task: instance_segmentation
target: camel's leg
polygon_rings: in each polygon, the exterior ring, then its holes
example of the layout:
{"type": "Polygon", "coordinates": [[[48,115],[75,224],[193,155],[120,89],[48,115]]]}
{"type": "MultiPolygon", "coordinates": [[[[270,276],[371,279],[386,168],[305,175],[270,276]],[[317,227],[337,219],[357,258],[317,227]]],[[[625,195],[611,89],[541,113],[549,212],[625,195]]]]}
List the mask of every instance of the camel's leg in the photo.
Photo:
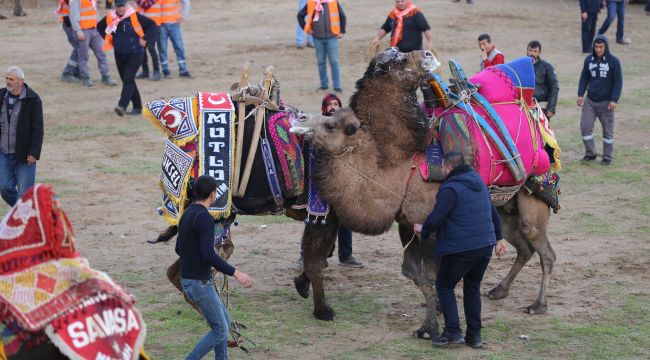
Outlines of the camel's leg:
{"type": "Polygon", "coordinates": [[[530,243],[523,236],[520,230],[520,221],[519,214],[514,207],[514,203],[504,204],[504,209],[500,209],[501,220],[503,229],[503,235],[508,242],[515,247],[517,256],[515,261],[512,267],[504,279],[494,288],[488,292],[488,299],[497,300],[507,297],[511,285],[514,280],[523,267],[532,257],[535,252],[530,243]]]}
{"type": "Polygon", "coordinates": [[[336,238],[339,226],[339,221],[331,212],[326,224],[309,224],[305,226],[302,242],[302,246],[304,261],[304,270],[302,274],[294,279],[294,283],[298,292],[302,297],[308,290],[308,285],[304,283],[309,280],[312,286],[314,307],[314,315],[317,319],[329,321],[335,319],[335,312],[327,303],[324,291],[322,271],[327,265],[327,256],[336,238]]]}
{"type": "Polygon", "coordinates": [[[399,230],[400,238],[402,242],[402,246],[405,247],[402,268],[402,274],[413,281],[420,289],[424,296],[426,304],[426,317],[419,329],[414,332],[414,335],[419,338],[436,338],[439,334],[439,328],[436,315],[436,311],[438,304],[438,300],[434,285],[437,271],[437,265],[433,255],[434,241],[424,241],[414,236],[414,232],[411,225],[405,225],[399,224],[399,230]]]}
{"type": "Polygon", "coordinates": [[[186,302],[192,306],[197,312],[201,313],[200,308],[189,299],[185,294],[182,289],[180,282],[180,259],[177,259],[172,265],[168,267],[167,276],[170,282],[180,291],[184,298],[186,302]]]}

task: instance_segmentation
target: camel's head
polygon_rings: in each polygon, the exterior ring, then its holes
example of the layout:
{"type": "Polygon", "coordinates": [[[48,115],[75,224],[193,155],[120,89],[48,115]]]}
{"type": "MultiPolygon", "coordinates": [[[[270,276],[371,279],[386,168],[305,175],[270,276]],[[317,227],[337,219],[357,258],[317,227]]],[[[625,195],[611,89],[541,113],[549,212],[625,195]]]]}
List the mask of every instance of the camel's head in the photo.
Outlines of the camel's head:
{"type": "Polygon", "coordinates": [[[336,157],[351,152],[358,144],[360,132],[363,130],[361,122],[354,114],[350,108],[345,107],[338,110],[330,117],[318,115],[300,114],[293,120],[292,125],[291,132],[303,135],[305,139],[311,141],[321,153],[336,157]]]}
{"type": "Polygon", "coordinates": [[[412,91],[416,89],[422,78],[426,78],[429,71],[436,71],[441,65],[435,56],[431,51],[423,50],[413,51],[409,53],[403,53],[394,47],[387,49],[372,60],[362,80],[366,78],[380,78],[388,80],[390,78],[397,81],[407,90],[412,91]]]}

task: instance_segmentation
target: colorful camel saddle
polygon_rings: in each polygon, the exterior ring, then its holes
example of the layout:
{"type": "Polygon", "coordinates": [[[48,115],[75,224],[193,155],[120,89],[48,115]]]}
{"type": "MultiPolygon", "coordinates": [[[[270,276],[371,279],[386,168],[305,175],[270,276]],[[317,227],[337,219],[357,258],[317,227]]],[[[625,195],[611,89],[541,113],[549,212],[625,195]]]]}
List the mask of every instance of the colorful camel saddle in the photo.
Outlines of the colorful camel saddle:
{"type": "Polygon", "coordinates": [[[137,359],[141,354],[146,333],[145,323],[135,306],[135,299],[105,273],[91,269],[87,261],[76,252],[73,230],[51,187],[46,185],[38,184],[26,192],[0,223],[0,321],[4,327],[2,331],[2,345],[7,355],[16,354],[25,343],[36,344],[51,341],[68,359],[137,359]]]}
{"type": "MultiPolygon", "coordinates": [[[[429,73],[429,82],[437,96],[439,105],[432,113],[434,120],[432,141],[427,150],[427,165],[420,165],[423,175],[430,180],[439,181],[440,174],[433,171],[446,151],[457,151],[463,153],[488,186],[517,189],[531,177],[545,176],[551,171],[560,171],[560,149],[550,124],[533,97],[535,80],[532,59],[524,57],[505,64],[489,67],[468,79],[459,63],[450,59],[452,86],[447,85],[437,73],[429,73]],[[548,154],[545,147],[551,150],[548,154]],[[552,162],[549,153],[553,156],[552,162]]],[[[515,191],[509,191],[513,196],[515,191]]]]}

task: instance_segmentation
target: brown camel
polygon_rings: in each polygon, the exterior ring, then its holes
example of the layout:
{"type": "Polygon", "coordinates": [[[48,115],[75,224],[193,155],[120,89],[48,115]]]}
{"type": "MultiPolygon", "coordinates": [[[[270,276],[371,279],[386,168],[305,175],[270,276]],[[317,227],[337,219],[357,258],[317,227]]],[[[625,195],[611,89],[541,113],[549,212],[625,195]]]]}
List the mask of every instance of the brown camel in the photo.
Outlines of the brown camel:
{"type": "MultiPolygon", "coordinates": [[[[433,286],[437,268],[433,258],[434,242],[417,238],[412,229],[413,224],[423,222],[433,206],[439,183],[425,182],[413,165],[413,152],[424,150],[424,138],[428,128],[428,120],[418,107],[415,90],[423,78],[421,69],[431,68],[430,54],[421,53],[406,55],[390,48],[371,63],[363,78],[357,82],[357,91],[352,97],[350,107],[341,109],[332,118],[304,116],[294,123],[293,131],[304,134],[322,153],[316,177],[322,196],[335,209],[342,224],[353,231],[368,234],[377,234],[387,231],[395,220],[398,224],[401,241],[405,248],[402,273],[414,281],[423,293],[426,301],[427,313],[423,325],[415,332],[418,337],[434,337],[439,334],[436,316],[437,297],[433,286]]],[[[500,209],[506,239],[517,249],[517,258],[511,270],[498,286],[489,292],[489,299],[500,299],[507,296],[512,282],[525,263],[537,252],[541,260],[543,275],[539,296],[526,310],[531,314],[542,314],[547,310],[546,291],[555,257],[547,237],[547,227],[550,214],[548,204],[522,190],[500,209]]],[[[311,270],[310,279],[314,279],[322,263],[317,261],[311,270]]],[[[306,269],[312,260],[305,254],[306,269]]]]}

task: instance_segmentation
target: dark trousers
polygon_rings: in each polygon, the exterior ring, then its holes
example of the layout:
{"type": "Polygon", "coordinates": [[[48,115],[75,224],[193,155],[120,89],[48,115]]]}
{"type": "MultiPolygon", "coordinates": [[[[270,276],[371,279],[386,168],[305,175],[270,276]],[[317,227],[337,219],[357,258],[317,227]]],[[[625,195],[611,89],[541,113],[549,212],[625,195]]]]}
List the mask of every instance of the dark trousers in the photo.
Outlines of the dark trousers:
{"type": "Polygon", "coordinates": [[[341,226],[338,233],[338,255],[340,262],[346,259],[352,255],[352,232],[343,226],[341,226]]]}
{"type": "Polygon", "coordinates": [[[142,63],[143,53],[134,53],[136,54],[122,55],[115,54],[115,59],[119,74],[123,84],[119,102],[118,105],[126,109],[130,101],[132,103],[134,109],[142,109],[142,104],[139,92],[136,85],[135,76],[137,71],[142,63]]]}
{"type": "MultiPolygon", "coordinates": [[[[149,73],[148,61],[147,50],[152,58],[152,66],[154,72],[159,72],[160,68],[159,57],[157,49],[157,40],[155,41],[149,41],[147,44],[147,49],[144,53],[142,64],[142,71],[145,73],[149,73]]],[[[156,35],[153,36],[154,40],[158,38],[158,31],[156,28],[156,35]]]]}
{"type": "Polygon", "coordinates": [[[595,36],[596,26],[598,15],[598,13],[588,13],[588,16],[586,20],[582,21],[582,48],[583,52],[587,53],[588,52],[592,52],[592,46],[593,40],[595,36]]]}
{"type": "Polygon", "coordinates": [[[435,285],[440,305],[445,321],[445,335],[449,338],[456,338],[462,336],[454,289],[460,280],[463,279],[463,298],[467,329],[466,338],[471,339],[480,338],[481,324],[481,304],[480,285],[492,254],[493,245],[479,249],[455,254],[446,255],[441,258],[435,285]]]}
{"type": "Polygon", "coordinates": [[[650,0],[648,0],[646,1],[645,10],[646,12],[650,12],[650,0]]]}

